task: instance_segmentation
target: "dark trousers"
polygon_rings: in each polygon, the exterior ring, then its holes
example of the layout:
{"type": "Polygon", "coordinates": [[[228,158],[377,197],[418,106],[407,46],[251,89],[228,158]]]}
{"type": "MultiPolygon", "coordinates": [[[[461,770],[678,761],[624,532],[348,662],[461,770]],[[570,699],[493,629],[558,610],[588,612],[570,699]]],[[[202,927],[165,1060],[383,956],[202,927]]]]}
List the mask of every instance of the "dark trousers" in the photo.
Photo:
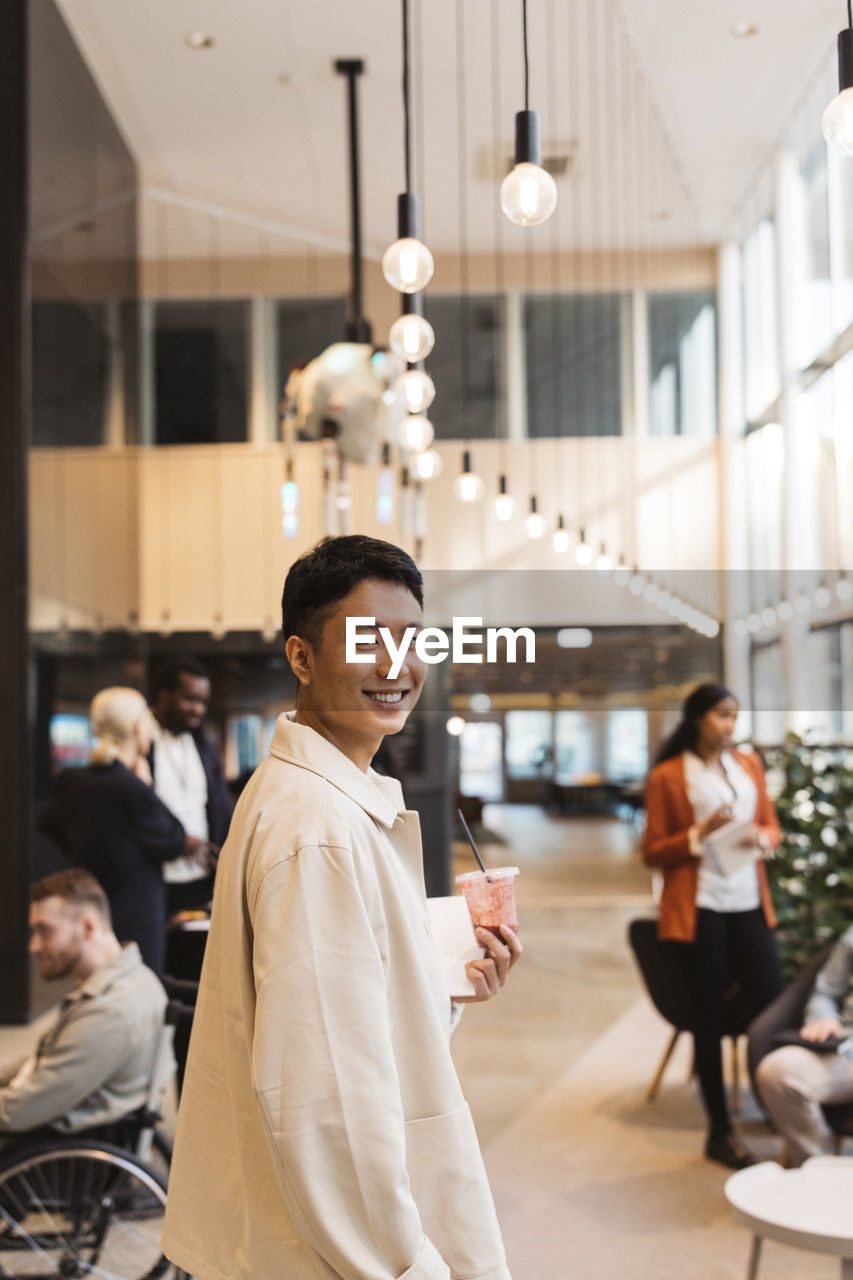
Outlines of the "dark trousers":
{"type": "Polygon", "coordinates": [[[783,981],[775,937],[767,924],[761,908],[743,912],[722,913],[700,907],[697,914],[696,936],[693,943],[674,943],[685,974],[695,1011],[695,1067],[708,1117],[711,1134],[718,1136],[730,1133],[731,1125],[723,1079],[721,1043],[724,1030],[725,994],[730,983],[737,979],[745,998],[750,1019],[755,1016],[782,991],[783,981]]]}

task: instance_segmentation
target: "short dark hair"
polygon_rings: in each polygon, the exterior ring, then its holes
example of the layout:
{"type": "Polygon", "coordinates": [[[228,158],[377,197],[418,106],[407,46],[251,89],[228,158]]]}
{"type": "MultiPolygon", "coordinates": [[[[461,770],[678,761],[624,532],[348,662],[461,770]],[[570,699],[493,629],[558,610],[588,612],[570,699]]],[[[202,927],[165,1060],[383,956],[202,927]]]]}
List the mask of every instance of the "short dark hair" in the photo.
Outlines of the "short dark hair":
{"type": "Polygon", "coordinates": [[[185,674],[194,678],[209,679],[208,672],[201,662],[190,654],[179,654],[167,658],[157,666],[153,674],[151,688],[152,699],[155,700],[160,692],[173,692],[179,687],[181,676],[185,674]]]}
{"type": "Polygon", "coordinates": [[[316,645],[327,613],[363,581],[374,580],[396,583],[407,589],[422,608],[423,602],[423,580],[415,562],[405,551],[391,543],[363,535],[346,535],[325,538],[294,562],[286,576],[282,597],[282,630],[285,641],[292,635],[302,636],[316,645]]]}
{"type": "Polygon", "coordinates": [[[83,868],[72,868],[51,874],[33,883],[30,890],[30,900],[34,903],[53,897],[61,898],[69,905],[94,911],[100,916],[107,927],[112,928],[112,920],[109,902],[103,888],[95,877],[83,868]]]}

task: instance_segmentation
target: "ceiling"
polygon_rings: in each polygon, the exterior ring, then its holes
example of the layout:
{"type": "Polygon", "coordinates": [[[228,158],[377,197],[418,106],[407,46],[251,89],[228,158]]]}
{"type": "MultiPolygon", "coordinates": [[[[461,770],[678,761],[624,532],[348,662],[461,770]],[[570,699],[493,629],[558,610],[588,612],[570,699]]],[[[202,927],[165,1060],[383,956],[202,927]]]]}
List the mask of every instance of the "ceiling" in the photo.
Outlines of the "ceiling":
{"type": "MultiPolygon", "coordinates": [[[[821,76],[830,85],[834,39],[847,14],[838,0],[529,0],[531,105],[542,112],[545,150],[570,157],[555,220],[532,233],[513,228],[497,214],[496,179],[484,176],[496,154],[510,155],[514,112],[522,107],[521,4],[516,0],[411,0],[413,35],[414,184],[423,194],[425,237],[438,252],[605,247],[718,242],[731,233],[739,211],[798,102],[821,76]],[[753,38],[734,39],[731,24],[746,20],[760,28],[753,38]]],[[[145,185],[238,212],[283,230],[293,247],[346,251],[349,233],[344,84],[331,68],[335,57],[364,57],[368,67],[360,87],[365,248],[377,256],[395,234],[395,197],[403,186],[399,0],[98,0],[57,0],[139,164],[145,185]],[[184,38],[193,31],[209,32],[216,43],[206,51],[190,50],[184,38]]]]}

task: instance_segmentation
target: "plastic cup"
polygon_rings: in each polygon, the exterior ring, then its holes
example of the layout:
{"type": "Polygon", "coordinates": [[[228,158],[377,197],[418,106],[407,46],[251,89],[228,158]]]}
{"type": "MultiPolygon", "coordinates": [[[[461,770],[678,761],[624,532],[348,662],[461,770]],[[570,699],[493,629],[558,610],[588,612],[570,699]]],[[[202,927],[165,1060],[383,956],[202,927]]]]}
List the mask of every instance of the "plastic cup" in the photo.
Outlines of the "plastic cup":
{"type": "Polygon", "coordinates": [[[504,867],[485,872],[478,870],[456,876],[456,883],[460,885],[464,894],[473,926],[487,928],[501,936],[499,926],[503,924],[518,933],[518,924],[515,894],[515,880],[520,870],[516,867],[504,867]]]}

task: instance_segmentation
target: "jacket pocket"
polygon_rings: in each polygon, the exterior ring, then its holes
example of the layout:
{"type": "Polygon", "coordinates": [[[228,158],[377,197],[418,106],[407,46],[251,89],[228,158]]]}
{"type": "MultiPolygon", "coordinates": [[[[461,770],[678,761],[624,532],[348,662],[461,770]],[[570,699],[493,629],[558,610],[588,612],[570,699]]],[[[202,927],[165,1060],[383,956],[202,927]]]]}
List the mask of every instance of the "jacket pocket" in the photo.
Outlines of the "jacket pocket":
{"type": "Polygon", "coordinates": [[[467,1280],[486,1275],[504,1264],[504,1252],[493,1201],[468,1105],[464,1103],[457,1110],[443,1115],[406,1122],[406,1161],[413,1196],[418,1207],[425,1232],[459,1280],[467,1280]]]}

